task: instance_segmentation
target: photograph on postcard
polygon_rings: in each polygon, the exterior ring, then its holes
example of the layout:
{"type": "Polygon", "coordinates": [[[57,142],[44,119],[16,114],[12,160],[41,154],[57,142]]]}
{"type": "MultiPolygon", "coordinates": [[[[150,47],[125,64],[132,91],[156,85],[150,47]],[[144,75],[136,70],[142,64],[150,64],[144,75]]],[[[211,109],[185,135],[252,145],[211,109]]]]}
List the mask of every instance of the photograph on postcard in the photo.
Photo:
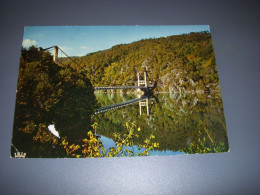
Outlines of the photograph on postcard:
{"type": "Polygon", "coordinates": [[[154,156],[216,153],[229,151],[229,147],[219,80],[210,29],[208,25],[137,26],[25,26],[21,49],[20,63],[16,96],[11,153],[11,158],[68,158],[107,157],[154,156]]]}

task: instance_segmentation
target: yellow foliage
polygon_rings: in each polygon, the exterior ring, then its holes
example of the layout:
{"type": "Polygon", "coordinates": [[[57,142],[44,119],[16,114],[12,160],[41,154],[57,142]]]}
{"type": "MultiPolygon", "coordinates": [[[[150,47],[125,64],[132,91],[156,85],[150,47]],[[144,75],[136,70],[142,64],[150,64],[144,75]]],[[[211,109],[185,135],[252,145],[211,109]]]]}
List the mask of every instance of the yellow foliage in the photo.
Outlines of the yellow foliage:
{"type": "MultiPolygon", "coordinates": [[[[62,144],[66,150],[67,154],[70,155],[77,157],[75,158],[84,157],[117,157],[130,156],[134,156],[134,152],[126,148],[135,146],[134,145],[134,143],[133,139],[139,137],[139,135],[135,133],[136,129],[135,130],[136,125],[135,123],[131,123],[127,122],[125,125],[129,133],[121,135],[118,133],[114,133],[113,135],[116,145],[116,149],[115,147],[111,147],[106,154],[107,149],[104,148],[101,141],[98,140],[94,134],[90,130],[87,134],[89,138],[82,139],[83,143],[81,146],[73,144],[69,145],[65,138],[64,140],[63,138],[62,144]],[[80,148],[81,148],[81,150],[80,154],[73,154],[80,148]]],[[[145,156],[149,155],[149,151],[159,147],[159,143],[154,143],[150,140],[155,138],[155,136],[154,135],[150,135],[149,140],[147,137],[144,141],[144,144],[137,143],[137,147],[144,148],[144,151],[140,153],[137,153],[138,156],[145,156]]],[[[92,126],[95,132],[98,126],[95,122],[92,126]]],[[[139,126],[137,129],[138,132],[142,130],[139,126]]]]}

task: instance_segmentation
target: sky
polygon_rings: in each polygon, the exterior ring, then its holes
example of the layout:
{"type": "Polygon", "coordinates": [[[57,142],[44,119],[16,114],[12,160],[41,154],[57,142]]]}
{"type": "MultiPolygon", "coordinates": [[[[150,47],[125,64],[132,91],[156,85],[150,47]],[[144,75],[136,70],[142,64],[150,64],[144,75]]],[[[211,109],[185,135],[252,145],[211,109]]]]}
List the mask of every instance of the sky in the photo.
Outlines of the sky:
{"type": "MultiPolygon", "coordinates": [[[[210,31],[209,25],[190,25],[158,26],[141,26],[135,25],[137,26],[28,26],[24,27],[23,46],[28,48],[32,45],[39,47],[46,48],[54,46],[58,46],[66,53],[70,56],[82,56],[90,53],[107,49],[119,44],[125,44],[130,43],[144,39],[165,37],[173,35],[186,34],[192,32],[210,31]]],[[[60,51],[59,53],[59,57],[66,57],[60,51]]],[[[50,52],[54,52],[51,49],[50,52]]]]}

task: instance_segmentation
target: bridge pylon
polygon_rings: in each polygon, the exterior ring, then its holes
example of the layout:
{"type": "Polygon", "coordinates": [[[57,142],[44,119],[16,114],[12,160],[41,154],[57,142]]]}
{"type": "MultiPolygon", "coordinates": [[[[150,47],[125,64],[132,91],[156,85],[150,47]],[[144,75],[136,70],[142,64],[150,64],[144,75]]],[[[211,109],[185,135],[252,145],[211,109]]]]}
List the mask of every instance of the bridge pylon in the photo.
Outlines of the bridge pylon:
{"type": "Polygon", "coordinates": [[[143,102],[143,100],[139,101],[139,105],[140,117],[142,114],[142,107],[146,107],[147,111],[147,115],[149,115],[149,102],[147,97],[143,102]]]}
{"type": "Polygon", "coordinates": [[[54,53],[53,58],[53,62],[56,63],[58,58],[58,46],[54,46],[54,53]]]}
{"type": "Polygon", "coordinates": [[[147,73],[145,70],[144,75],[144,80],[140,80],[140,76],[138,71],[137,73],[138,83],[138,87],[141,87],[139,86],[144,85],[146,89],[148,87],[147,80],[147,73]]]}

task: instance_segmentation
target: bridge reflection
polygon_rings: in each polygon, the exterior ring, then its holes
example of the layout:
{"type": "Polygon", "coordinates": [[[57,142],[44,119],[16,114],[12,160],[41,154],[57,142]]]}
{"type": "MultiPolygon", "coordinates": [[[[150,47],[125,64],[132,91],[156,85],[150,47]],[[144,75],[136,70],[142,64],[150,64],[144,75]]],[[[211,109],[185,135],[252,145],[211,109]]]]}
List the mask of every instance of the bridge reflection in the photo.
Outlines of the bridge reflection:
{"type": "Polygon", "coordinates": [[[142,107],[146,107],[146,114],[148,115],[150,114],[149,109],[149,98],[151,102],[151,100],[153,100],[155,99],[147,96],[144,97],[138,98],[129,100],[124,102],[117,103],[102,107],[96,110],[95,111],[94,113],[95,115],[98,114],[112,110],[113,110],[128,106],[136,103],[139,102],[139,111],[141,116],[142,114],[142,107]]]}

